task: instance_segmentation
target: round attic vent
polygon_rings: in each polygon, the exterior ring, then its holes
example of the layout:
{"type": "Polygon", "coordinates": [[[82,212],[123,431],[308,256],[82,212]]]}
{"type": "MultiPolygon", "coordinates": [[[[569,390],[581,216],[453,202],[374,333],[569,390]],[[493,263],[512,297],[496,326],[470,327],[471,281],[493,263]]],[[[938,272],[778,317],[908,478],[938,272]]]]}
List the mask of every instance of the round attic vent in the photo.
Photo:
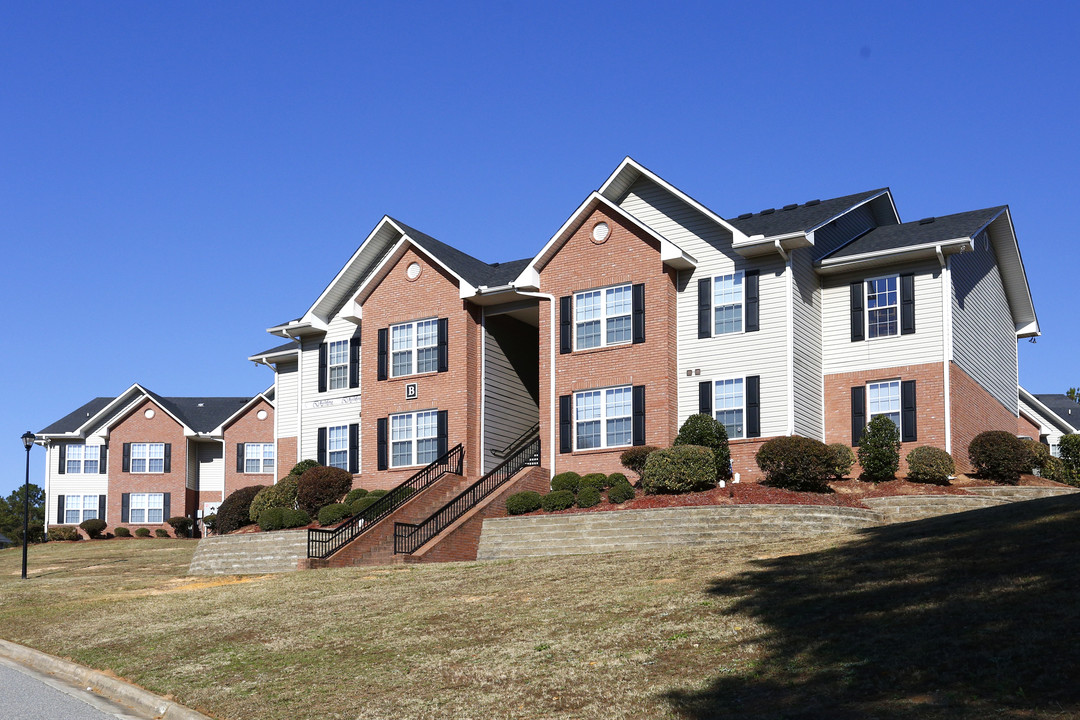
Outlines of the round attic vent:
{"type": "Polygon", "coordinates": [[[409,281],[414,281],[420,276],[422,269],[419,263],[415,262],[411,262],[406,269],[406,276],[409,281]]]}
{"type": "Polygon", "coordinates": [[[599,222],[593,227],[592,234],[592,241],[597,244],[602,244],[608,239],[610,232],[610,228],[606,222],[599,222]]]}
{"type": "Polygon", "coordinates": [[[152,409],[147,409],[144,413],[144,417],[148,419],[152,419],[155,415],[155,411],[152,409]]]}
{"type": "Polygon", "coordinates": [[[268,415],[266,411],[264,410],[259,410],[256,416],[258,420],[264,420],[266,419],[268,415]]]}

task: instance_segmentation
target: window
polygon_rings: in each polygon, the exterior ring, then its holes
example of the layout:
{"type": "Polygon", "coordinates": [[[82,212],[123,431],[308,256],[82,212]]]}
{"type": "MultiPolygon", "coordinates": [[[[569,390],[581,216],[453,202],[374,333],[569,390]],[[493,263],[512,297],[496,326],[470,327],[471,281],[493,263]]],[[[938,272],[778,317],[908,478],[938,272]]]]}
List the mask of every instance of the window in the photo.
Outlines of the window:
{"type": "Polygon", "coordinates": [[[581,450],[631,446],[633,439],[632,414],[633,404],[631,386],[624,386],[608,389],[587,391],[575,393],[574,398],[575,450],[581,450]]]}
{"type": "Polygon", "coordinates": [[[328,454],[328,466],[348,470],[348,426],[336,426],[327,428],[328,454]]]}
{"type": "Polygon", "coordinates": [[[274,473],[274,447],[273,443],[244,443],[245,462],[244,469],[245,473],[274,473]]]}
{"type": "Polygon", "coordinates": [[[429,319],[390,327],[392,378],[413,374],[436,372],[438,368],[438,319],[429,319]]]}
{"type": "Polygon", "coordinates": [[[129,518],[129,523],[158,524],[163,522],[164,493],[130,493],[129,518]]]}
{"type": "Polygon", "coordinates": [[[737,272],[732,274],[716,276],[713,281],[713,305],[714,335],[743,332],[743,286],[744,272],[737,272]]]}
{"type": "Polygon", "coordinates": [[[66,462],[65,473],[70,474],[97,474],[99,470],[99,461],[100,445],[69,444],[66,449],[66,462]]]}
{"type": "Polygon", "coordinates": [[[391,467],[404,467],[428,464],[438,459],[438,411],[433,410],[422,412],[390,415],[391,445],[391,467]]]}
{"type": "Polygon", "coordinates": [[[346,388],[348,384],[349,364],[348,366],[349,343],[346,339],[329,343],[328,360],[329,375],[328,386],[330,390],[346,388]]]}
{"type": "Polygon", "coordinates": [[[1050,453],[1052,457],[1059,458],[1060,456],[1060,444],[1050,444],[1049,447],[1050,453]]]}
{"type": "Polygon", "coordinates": [[[745,412],[744,403],[743,378],[716,381],[714,393],[714,413],[716,420],[725,426],[729,439],[745,438],[744,423],[745,412]]]}
{"type": "Polygon", "coordinates": [[[86,520],[98,518],[99,499],[99,495],[66,495],[64,499],[65,503],[64,510],[65,519],[64,517],[65,524],[79,524],[86,520]]]}
{"type": "Polygon", "coordinates": [[[901,384],[899,380],[871,383],[867,385],[868,403],[868,420],[872,420],[875,416],[882,415],[890,418],[899,430],[901,426],[901,384]]]}
{"type": "Polygon", "coordinates": [[[628,285],[577,293],[574,297],[575,349],[580,350],[598,347],[630,343],[632,339],[632,286],[628,285]]]}
{"type": "Polygon", "coordinates": [[[898,276],[886,277],[866,280],[867,338],[872,338],[894,336],[898,334],[898,276]]]}
{"type": "Polygon", "coordinates": [[[130,472],[135,473],[164,473],[164,443],[131,443],[130,472]]]}

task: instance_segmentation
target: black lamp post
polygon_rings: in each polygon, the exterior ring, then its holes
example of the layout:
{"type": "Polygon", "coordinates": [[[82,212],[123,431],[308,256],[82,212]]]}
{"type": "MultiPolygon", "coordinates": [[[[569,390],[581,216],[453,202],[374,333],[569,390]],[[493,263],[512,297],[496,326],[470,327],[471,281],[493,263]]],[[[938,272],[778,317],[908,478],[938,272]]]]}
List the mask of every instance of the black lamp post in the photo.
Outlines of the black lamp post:
{"type": "Polygon", "coordinates": [[[35,435],[28,431],[22,435],[22,439],[26,452],[26,469],[24,491],[24,521],[22,543],[22,579],[27,579],[27,559],[28,537],[29,505],[29,463],[30,451],[34,443],[35,435]]]}

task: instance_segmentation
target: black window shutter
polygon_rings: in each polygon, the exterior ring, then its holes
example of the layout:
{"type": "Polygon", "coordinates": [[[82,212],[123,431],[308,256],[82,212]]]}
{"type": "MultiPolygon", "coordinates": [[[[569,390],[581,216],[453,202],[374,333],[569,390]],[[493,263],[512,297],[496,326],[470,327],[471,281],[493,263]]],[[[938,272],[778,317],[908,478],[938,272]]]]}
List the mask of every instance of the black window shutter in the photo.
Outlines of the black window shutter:
{"type": "Polygon", "coordinates": [[[245,443],[238,443],[236,446],[236,471],[242,474],[245,470],[245,443]]]}
{"type": "Polygon", "coordinates": [[[359,423],[354,423],[349,425],[349,448],[348,471],[353,474],[359,473],[359,423]]]}
{"type": "Polygon", "coordinates": [[[59,461],[57,473],[59,474],[66,474],[66,453],[67,443],[59,443],[58,448],[59,461]]]}
{"type": "Polygon", "coordinates": [[[850,331],[851,341],[862,341],[864,337],[863,288],[863,283],[859,281],[850,284],[850,331]]]}
{"type": "Polygon", "coordinates": [[[917,441],[917,419],[916,396],[916,380],[901,381],[901,441],[906,442],[912,442],[917,441]]]}
{"type": "Polygon", "coordinates": [[[698,286],[698,338],[707,338],[712,337],[712,283],[711,278],[699,279],[698,286]]]}
{"type": "Polygon", "coordinates": [[[388,328],[383,328],[378,330],[378,341],[377,380],[382,381],[388,379],[388,328]]]}
{"type": "Polygon", "coordinates": [[[327,462],[327,427],[320,427],[317,431],[317,461],[319,465],[325,466],[327,462]]]}
{"type": "Polygon", "coordinates": [[[641,446],[645,444],[645,386],[641,385],[632,387],[632,414],[632,441],[634,446],[641,446]]]}
{"type": "Polygon", "coordinates": [[[746,390],[746,437],[751,438],[761,437],[760,422],[760,376],[749,376],[745,378],[746,390]]]}
{"type": "Polygon", "coordinates": [[[448,449],[448,411],[444,410],[439,410],[437,416],[437,453],[440,458],[445,455],[448,449]]]}
{"type": "Polygon", "coordinates": [[[106,520],[106,495],[98,495],[98,518],[102,520],[106,520]]]}
{"type": "Polygon", "coordinates": [[[645,285],[641,283],[632,286],[632,321],[633,343],[645,343],[645,285]]]}
{"type": "Polygon", "coordinates": [[[64,524],[65,520],[65,495],[57,495],[57,524],[64,524]]]}
{"type": "Polygon", "coordinates": [[[108,447],[105,445],[101,445],[99,452],[99,474],[107,474],[108,470],[107,468],[108,462],[108,447]]]}
{"type": "Polygon", "coordinates": [[[171,512],[171,493],[165,492],[167,493],[163,493],[163,520],[167,520],[172,517],[171,512]]]}
{"type": "Polygon", "coordinates": [[[857,447],[860,443],[862,434],[866,425],[865,394],[865,386],[856,386],[851,388],[852,443],[852,447],[857,447]]]}
{"type": "Polygon", "coordinates": [[[171,443],[164,443],[164,473],[171,473],[171,443]]]}
{"type": "Polygon", "coordinates": [[[123,443],[122,454],[122,472],[130,472],[131,443],[123,443]]]}
{"type": "Polygon", "coordinates": [[[744,275],[745,317],[745,331],[750,332],[759,330],[759,271],[755,270],[751,271],[746,271],[744,275]]]}
{"type": "Polygon", "coordinates": [[[899,276],[900,286],[900,316],[901,334],[914,334],[915,328],[914,275],[908,274],[899,276]]]}
{"type": "Polygon", "coordinates": [[[349,388],[360,388],[360,379],[359,375],[360,363],[361,341],[359,337],[354,337],[350,339],[349,350],[349,388]]]}
{"type": "Polygon", "coordinates": [[[388,470],[388,418],[379,418],[377,421],[377,470],[388,470]]]}
{"type": "Polygon", "coordinates": [[[560,315],[559,319],[560,327],[560,354],[570,353],[572,349],[572,296],[564,296],[560,298],[560,315]]]}
{"type": "Polygon", "coordinates": [[[448,318],[438,318],[438,372],[447,372],[449,368],[448,347],[448,318]]]}
{"type": "Polygon", "coordinates": [[[130,493],[122,493],[121,500],[121,522],[125,523],[129,522],[130,512],[130,493]]]}
{"type": "Polygon", "coordinates": [[[327,392],[328,361],[328,345],[325,341],[319,344],[318,388],[318,392],[327,392]]]}
{"type": "Polygon", "coordinates": [[[571,453],[573,448],[572,437],[572,395],[565,395],[559,397],[559,424],[560,446],[560,453],[571,453]]]}
{"type": "Polygon", "coordinates": [[[699,384],[699,407],[698,412],[712,416],[713,381],[701,381],[699,384]]]}

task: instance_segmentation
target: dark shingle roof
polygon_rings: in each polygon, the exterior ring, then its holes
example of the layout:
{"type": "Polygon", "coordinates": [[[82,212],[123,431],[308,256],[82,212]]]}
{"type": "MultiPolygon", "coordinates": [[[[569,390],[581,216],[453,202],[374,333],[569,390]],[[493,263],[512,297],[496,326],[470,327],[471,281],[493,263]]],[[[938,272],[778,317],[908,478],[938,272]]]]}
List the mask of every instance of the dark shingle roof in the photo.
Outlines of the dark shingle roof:
{"type": "Polygon", "coordinates": [[[828,254],[823,259],[834,259],[854,256],[872,252],[892,250],[973,236],[1004,210],[1004,206],[995,207],[934,218],[929,222],[923,220],[894,225],[881,226],[828,254]]]}
{"type": "Polygon", "coordinates": [[[516,277],[532,259],[518,260],[501,263],[489,264],[448,245],[393,218],[389,218],[409,236],[420,243],[439,260],[474,287],[483,286],[494,287],[507,284],[516,277]]]}
{"type": "Polygon", "coordinates": [[[165,409],[174,415],[193,431],[203,433],[212,431],[249,401],[251,397],[162,397],[147,390],[148,394],[165,409]]]}
{"type": "Polygon", "coordinates": [[[1080,404],[1074,401],[1064,394],[1034,394],[1038,400],[1068,423],[1075,429],[1080,429],[1080,404]]]}
{"type": "Polygon", "coordinates": [[[52,434],[72,432],[76,430],[90,418],[99,412],[115,398],[109,397],[97,397],[55,422],[41,430],[36,434],[52,434]]]}
{"type": "Polygon", "coordinates": [[[274,354],[291,350],[298,350],[300,346],[298,342],[292,340],[285,343],[263,351],[254,354],[252,357],[274,354]]]}
{"type": "Polygon", "coordinates": [[[804,232],[816,228],[854,206],[887,190],[883,188],[822,201],[814,201],[794,206],[789,205],[755,214],[745,214],[727,221],[733,225],[748,236],[759,235],[770,237],[796,232],[804,232]]]}

